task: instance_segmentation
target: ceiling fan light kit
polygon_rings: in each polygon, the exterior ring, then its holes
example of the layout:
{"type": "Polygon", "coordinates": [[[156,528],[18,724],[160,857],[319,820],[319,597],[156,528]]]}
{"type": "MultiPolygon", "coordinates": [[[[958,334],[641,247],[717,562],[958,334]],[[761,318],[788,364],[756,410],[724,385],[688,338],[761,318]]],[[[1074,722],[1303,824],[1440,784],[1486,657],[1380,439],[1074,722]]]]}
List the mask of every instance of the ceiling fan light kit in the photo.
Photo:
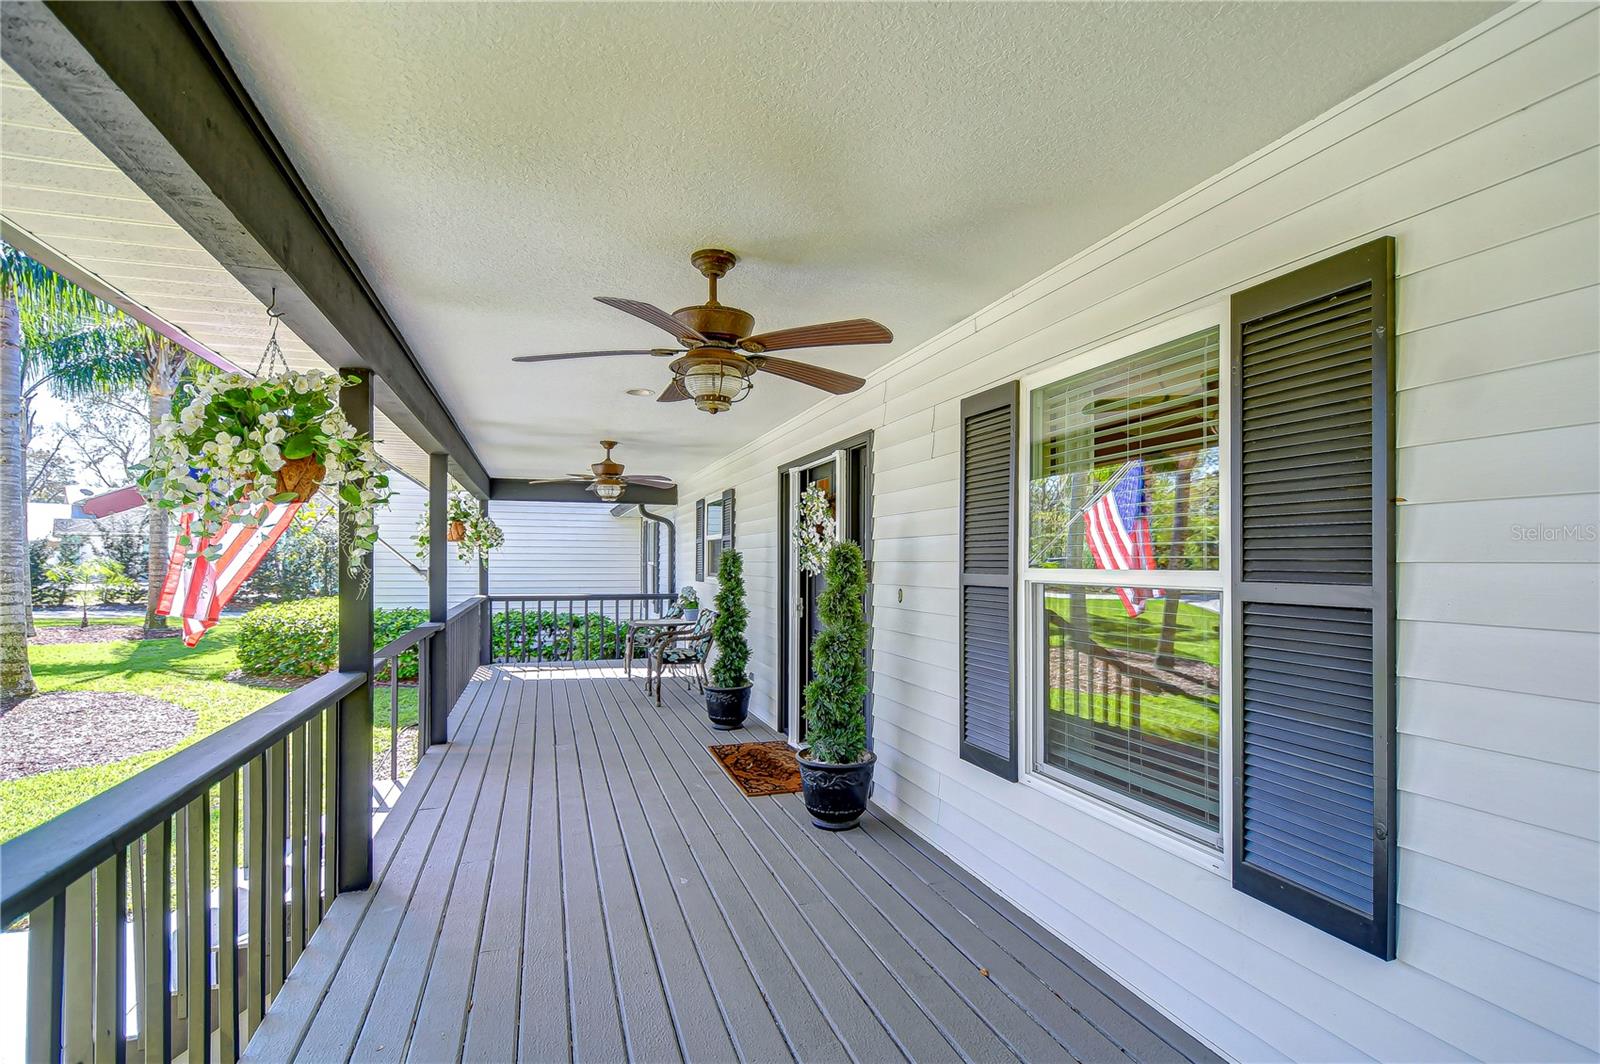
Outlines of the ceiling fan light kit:
{"type": "Polygon", "coordinates": [[[649,303],[617,297],[596,297],[598,301],[662,328],[686,346],[678,349],[645,349],[520,356],[513,361],[534,362],[627,355],[681,356],[672,363],[673,381],[658,397],[659,403],[692,400],[698,409],[711,414],[721,413],[750,394],[754,373],[765,372],[836,394],[852,393],[866,383],[863,378],[803,362],[771,356],[768,352],[813,347],[889,343],[894,337],[886,327],[869,319],[850,319],[753,335],[755,316],[739,308],[720,304],[717,297],[718,282],[739,260],[728,250],[707,248],[692,253],[690,262],[708,279],[708,301],[668,313],[649,303]]]}
{"type": "Polygon", "coordinates": [[[601,445],[605,450],[604,460],[591,464],[591,473],[571,473],[566,478],[540,479],[530,480],[534,484],[557,482],[586,482],[589,490],[606,502],[614,502],[620,499],[628,485],[636,485],[652,488],[670,488],[675,484],[670,477],[658,475],[624,475],[624,465],[613,460],[611,452],[618,444],[616,440],[602,440],[601,445]]]}

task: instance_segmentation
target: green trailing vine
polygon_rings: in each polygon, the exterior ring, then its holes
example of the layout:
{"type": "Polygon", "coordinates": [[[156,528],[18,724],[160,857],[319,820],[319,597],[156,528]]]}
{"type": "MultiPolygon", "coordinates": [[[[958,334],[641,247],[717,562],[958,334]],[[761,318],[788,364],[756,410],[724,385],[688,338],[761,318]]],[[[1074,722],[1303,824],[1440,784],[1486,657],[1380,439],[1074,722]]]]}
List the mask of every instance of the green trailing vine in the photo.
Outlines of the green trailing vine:
{"type": "Polygon", "coordinates": [[[750,650],[745,636],[748,614],[745,599],[742,558],[738,550],[728,549],[721,554],[718,569],[718,588],[714,602],[715,615],[712,625],[712,636],[717,652],[711,666],[713,686],[725,688],[741,687],[749,682],[746,672],[750,650]]]}
{"type": "Polygon", "coordinates": [[[823,627],[813,643],[814,678],[804,687],[804,708],[811,759],[834,764],[852,764],[862,761],[866,751],[865,701],[868,693],[866,651],[867,633],[864,606],[866,588],[865,565],[860,547],[848,541],[839,541],[829,549],[825,569],[825,586],[818,603],[823,627]]]}

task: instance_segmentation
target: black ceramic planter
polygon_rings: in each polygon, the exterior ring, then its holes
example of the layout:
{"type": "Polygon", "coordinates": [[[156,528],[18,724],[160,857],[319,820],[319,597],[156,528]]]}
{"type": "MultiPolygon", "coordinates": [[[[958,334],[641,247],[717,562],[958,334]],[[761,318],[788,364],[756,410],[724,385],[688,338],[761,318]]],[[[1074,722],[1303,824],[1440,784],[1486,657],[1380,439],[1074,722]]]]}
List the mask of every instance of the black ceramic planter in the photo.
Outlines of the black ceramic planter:
{"type": "Polygon", "coordinates": [[[706,685],[705,692],[709,721],[712,727],[721,730],[731,730],[741,727],[745,722],[750,697],[751,685],[747,683],[738,687],[719,687],[706,685]]]}
{"type": "Polygon", "coordinates": [[[854,828],[865,811],[872,789],[872,776],[876,758],[874,753],[868,752],[864,761],[846,765],[813,761],[803,756],[797,756],[802,782],[804,803],[816,826],[825,830],[839,831],[854,828]]]}

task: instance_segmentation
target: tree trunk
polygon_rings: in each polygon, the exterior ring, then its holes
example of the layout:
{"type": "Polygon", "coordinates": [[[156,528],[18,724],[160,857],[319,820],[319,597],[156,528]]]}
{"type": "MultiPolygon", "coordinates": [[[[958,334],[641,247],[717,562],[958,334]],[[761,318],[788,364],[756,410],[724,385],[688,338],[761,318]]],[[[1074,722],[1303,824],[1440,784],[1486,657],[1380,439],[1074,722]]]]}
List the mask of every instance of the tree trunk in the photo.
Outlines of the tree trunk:
{"type": "MultiPolygon", "coordinates": [[[[1187,539],[1189,519],[1188,514],[1190,479],[1194,463],[1193,454],[1185,454],[1178,459],[1174,495],[1173,524],[1171,534],[1172,567],[1176,569],[1187,539]]],[[[1168,588],[1165,593],[1163,621],[1154,662],[1159,667],[1170,669],[1175,665],[1174,653],[1181,593],[1168,588]]]]}
{"type": "Polygon", "coordinates": [[[34,618],[31,581],[32,577],[31,564],[27,560],[27,546],[28,542],[26,513],[30,493],[28,489],[28,457],[33,431],[33,415],[31,411],[31,399],[25,397],[21,399],[20,434],[20,453],[22,457],[16,468],[16,489],[23,500],[24,515],[23,526],[23,538],[25,562],[28,566],[24,589],[26,605],[25,614],[25,633],[30,640],[36,633],[34,618]]]}
{"type": "MultiPolygon", "coordinates": [[[[147,506],[148,532],[147,596],[144,626],[146,630],[167,628],[167,618],[155,612],[168,567],[168,512],[155,506],[147,506]]],[[[171,411],[173,390],[168,363],[170,357],[162,340],[155,340],[151,354],[148,395],[148,418],[150,444],[153,450],[158,426],[171,411]]]]}
{"type": "Polygon", "coordinates": [[[4,332],[0,334],[0,486],[5,486],[0,501],[0,712],[36,691],[28,659],[27,628],[29,581],[26,522],[26,499],[22,445],[23,426],[21,324],[18,304],[13,289],[0,293],[0,317],[4,332]]]}

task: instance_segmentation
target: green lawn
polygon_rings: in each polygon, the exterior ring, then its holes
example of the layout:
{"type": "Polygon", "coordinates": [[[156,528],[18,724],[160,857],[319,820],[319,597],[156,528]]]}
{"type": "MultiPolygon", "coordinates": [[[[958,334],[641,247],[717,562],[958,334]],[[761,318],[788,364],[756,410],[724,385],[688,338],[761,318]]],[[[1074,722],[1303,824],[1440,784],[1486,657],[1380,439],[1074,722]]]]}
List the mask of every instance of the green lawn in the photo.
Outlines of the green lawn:
{"type": "MultiPolygon", "coordinates": [[[[270,703],[288,690],[231,683],[225,678],[238,668],[235,650],[237,622],[229,618],[210,631],[195,649],[185,647],[180,638],[30,646],[30,660],[40,692],[75,690],[130,692],[160,699],[196,712],[198,725],[186,740],[162,750],[139,754],[112,764],[57,771],[0,783],[0,842],[14,837],[161,760],[168,755],[270,703]]],[[[386,687],[375,690],[375,757],[385,757],[388,746],[388,699],[386,687]]],[[[415,689],[401,689],[401,724],[416,721],[415,689]]],[[[51,618],[43,624],[74,623],[51,618]]]]}
{"type": "MultiPolygon", "coordinates": [[[[1120,599],[1111,594],[1097,592],[1084,600],[1091,636],[1104,649],[1143,656],[1153,654],[1159,645],[1167,605],[1160,599],[1149,602],[1140,617],[1130,619],[1120,599]]],[[[1140,726],[1143,731],[1200,747],[1217,743],[1219,731],[1218,708],[1214,697],[1203,699],[1180,693],[1145,691],[1140,703],[1140,726]]],[[[1220,643],[1220,617],[1215,611],[1187,603],[1179,603],[1171,650],[1178,661],[1202,662],[1216,668],[1220,643]]],[[[1047,688],[1051,710],[1129,727],[1127,703],[1096,693],[1094,697],[1052,686],[1047,688]]],[[[1045,606],[1063,619],[1072,616],[1068,595],[1046,593],[1045,606]]],[[[1053,630],[1049,639],[1052,649],[1064,646],[1067,640],[1063,631],[1053,630]]]]}

